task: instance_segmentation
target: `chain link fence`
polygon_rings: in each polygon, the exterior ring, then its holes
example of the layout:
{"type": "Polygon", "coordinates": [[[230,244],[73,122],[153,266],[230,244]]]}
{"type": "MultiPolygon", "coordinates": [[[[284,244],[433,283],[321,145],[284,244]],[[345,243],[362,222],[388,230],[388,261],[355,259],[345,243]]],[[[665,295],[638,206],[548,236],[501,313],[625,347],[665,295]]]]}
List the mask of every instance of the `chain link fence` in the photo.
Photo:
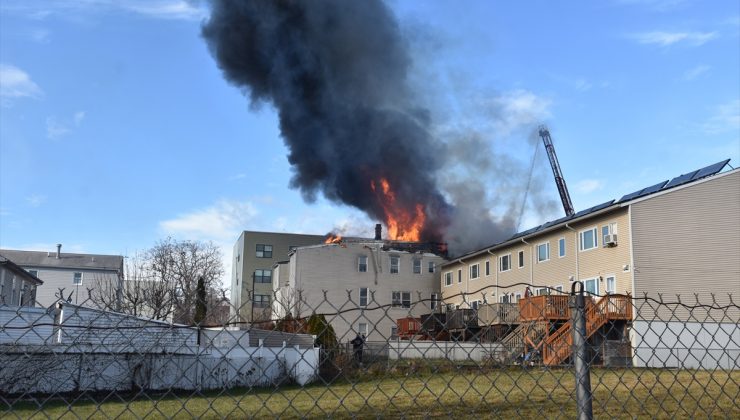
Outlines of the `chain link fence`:
{"type": "Polygon", "coordinates": [[[524,417],[569,418],[614,417],[618,418],[657,417],[740,418],[740,308],[731,295],[689,302],[674,296],[587,295],[577,281],[570,293],[528,294],[516,302],[453,305],[411,293],[384,305],[371,294],[360,298],[348,290],[346,301],[294,299],[287,303],[275,296],[269,303],[248,301],[248,317],[235,307],[199,325],[181,325],[98,309],[90,302],[75,305],[62,300],[49,308],[0,305],[0,404],[3,418],[91,418],[438,417],[524,417]]]}

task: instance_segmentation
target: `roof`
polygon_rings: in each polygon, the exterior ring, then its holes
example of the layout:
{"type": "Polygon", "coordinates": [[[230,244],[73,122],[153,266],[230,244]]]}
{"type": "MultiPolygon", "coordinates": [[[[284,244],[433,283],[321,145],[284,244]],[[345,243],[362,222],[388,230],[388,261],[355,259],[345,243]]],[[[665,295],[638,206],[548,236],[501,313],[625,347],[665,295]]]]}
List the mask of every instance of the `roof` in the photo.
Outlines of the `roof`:
{"type": "Polygon", "coordinates": [[[4,256],[0,255],[0,266],[14,272],[18,275],[25,278],[38,286],[44,283],[36,276],[25,270],[4,256]]]}
{"type": "Polygon", "coordinates": [[[123,257],[115,255],[82,254],[72,253],[61,253],[60,258],[56,258],[56,251],[47,252],[0,249],[0,254],[22,267],[38,267],[59,268],[82,269],[107,270],[118,271],[122,269],[123,263],[123,257]]]}
{"type": "Polygon", "coordinates": [[[578,212],[574,215],[563,217],[517,233],[502,241],[480,249],[470,252],[454,258],[443,266],[449,265],[464,259],[479,255],[491,250],[505,246],[511,242],[551,230],[565,223],[571,223],[577,220],[584,219],[627,205],[633,201],[677,187],[687,185],[717,174],[729,164],[730,158],[705,167],[641,189],[623,196],[618,200],[611,200],[578,212]]]}

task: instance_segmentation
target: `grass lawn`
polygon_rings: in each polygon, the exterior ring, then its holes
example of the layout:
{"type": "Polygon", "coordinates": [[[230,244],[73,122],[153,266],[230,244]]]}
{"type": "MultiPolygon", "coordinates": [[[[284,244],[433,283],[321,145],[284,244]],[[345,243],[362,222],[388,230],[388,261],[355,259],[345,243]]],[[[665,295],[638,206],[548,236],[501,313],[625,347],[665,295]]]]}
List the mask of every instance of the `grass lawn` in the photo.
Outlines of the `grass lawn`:
{"type": "MultiPolygon", "coordinates": [[[[498,417],[575,418],[575,397],[573,372],[569,370],[530,368],[526,369],[501,369],[433,371],[426,369],[403,369],[381,374],[370,372],[338,381],[332,385],[314,384],[302,388],[293,386],[280,388],[238,389],[199,393],[164,393],[135,396],[115,394],[67,398],[73,405],[57,400],[16,403],[11,409],[0,398],[1,417],[40,418],[155,418],[176,417],[180,418],[309,417],[412,417],[452,416],[456,418],[498,417]]],[[[713,371],[638,369],[594,369],[591,376],[594,398],[593,405],[595,417],[644,418],[740,418],[740,371],[713,371]]]]}

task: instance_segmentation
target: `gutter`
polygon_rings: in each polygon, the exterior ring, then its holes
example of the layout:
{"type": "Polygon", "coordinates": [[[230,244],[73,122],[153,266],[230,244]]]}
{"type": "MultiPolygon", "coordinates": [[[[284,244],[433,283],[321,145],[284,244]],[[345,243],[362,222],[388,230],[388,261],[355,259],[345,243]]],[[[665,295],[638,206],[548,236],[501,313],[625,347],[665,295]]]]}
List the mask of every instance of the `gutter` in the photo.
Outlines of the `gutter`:
{"type": "Polygon", "coordinates": [[[579,281],[580,279],[579,266],[579,247],[578,240],[577,231],[571,227],[570,227],[568,223],[565,223],[565,227],[570,230],[574,232],[574,245],[575,245],[574,249],[576,265],[576,271],[574,281],[579,281]]]}

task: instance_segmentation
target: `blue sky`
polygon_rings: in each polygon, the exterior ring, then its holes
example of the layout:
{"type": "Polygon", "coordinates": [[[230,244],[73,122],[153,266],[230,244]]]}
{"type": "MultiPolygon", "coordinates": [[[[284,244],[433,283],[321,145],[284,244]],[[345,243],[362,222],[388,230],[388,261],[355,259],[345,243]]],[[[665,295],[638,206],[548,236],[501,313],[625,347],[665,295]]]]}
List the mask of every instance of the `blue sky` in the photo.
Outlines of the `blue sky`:
{"type": "MultiPolygon", "coordinates": [[[[201,21],[209,14],[205,3],[170,0],[76,0],[40,1],[4,0],[0,5],[0,247],[51,250],[61,241],[66,251],[130,255],[167,236],[213,241],[223,246],[227,263],[233,243],[242,229],[325,233],[337,227],[359,234],[371,232],[374,223],[357,211],[320,200],[308,205],[288,185],[291,173],[273,109],[268,106],[252,109],[242,92],[225,82],[200,35],[201,21]]],[[[740,4],[736,1],[645,0],[579,1],[428,1],[394,0],[389,2],[411,44],[415,67],[414,84],[433,113],[436,133],[476,131],[498,158],[518,168],[528,168],[534,150],[528,139],[538,123],[548,123],[576,209],[581,209],[726,158],[740,167],[740,4]]],[[[559,205],[544,210],[527,207],[521,228],[562,215],[556,189],[541,148],[535,169],[546,199],[559,205]]],[[[524,185],[514,182],[502,186],[494,176],[489,180],[493,193],[522,196],[524,185]]]]}

